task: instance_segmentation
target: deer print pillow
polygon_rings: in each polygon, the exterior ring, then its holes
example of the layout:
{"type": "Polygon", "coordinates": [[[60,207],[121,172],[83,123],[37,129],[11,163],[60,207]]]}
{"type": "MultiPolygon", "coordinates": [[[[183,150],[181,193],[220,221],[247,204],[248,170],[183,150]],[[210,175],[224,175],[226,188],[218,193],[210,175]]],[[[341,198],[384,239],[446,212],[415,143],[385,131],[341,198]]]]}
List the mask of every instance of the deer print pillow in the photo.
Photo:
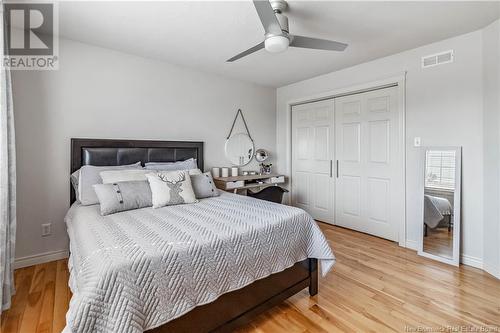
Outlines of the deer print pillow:
{"type": "Polygon", "coordinates": [[[160,171],[156,173],[145,174],[151,187],[153,208],[158,208],[170,205],[193,203],[197,202],[192,186],[190,177],[188,171],[182,170],[176,171],[160,171]]]}

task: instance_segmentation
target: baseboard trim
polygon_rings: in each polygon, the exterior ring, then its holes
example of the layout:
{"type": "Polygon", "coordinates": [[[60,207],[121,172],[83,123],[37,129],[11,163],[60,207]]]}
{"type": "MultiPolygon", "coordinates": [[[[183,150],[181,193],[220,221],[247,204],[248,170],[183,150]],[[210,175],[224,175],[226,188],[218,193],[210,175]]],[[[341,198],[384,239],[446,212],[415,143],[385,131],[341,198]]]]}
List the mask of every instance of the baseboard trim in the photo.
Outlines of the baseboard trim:
{"type": "Polygon", "coordinates": [[[40,254],[29,256],[24,257],[16,258],[13,265],[14,269],[16,269],[35,265],[44,263],[58,260],[68,258],[69,254],[69,250],[61,250],[59,251],[52,251],[40,254]]]}
{"type": "MultiPolygon", "coordinates": [[[[467,255],[462,254],[460,257],[460,263],[464,264],[465,265],[481,269],[483,269],[484,271],[482,259],[475,257],[467,255]]],[[[418,247],[418,242],[413,240],[406,240],[406,248],[413,250],[418,251],[419,245],[418,247]]]]}
{"type": "Polygon", "coordinates": [[[492,267],[488,267],[487,268],[486,263],[483,268],[486,272],[490,274],[496,278],[500,280],[500,267],[496,266],[492,267]]]}
{"type": "Polygon", "coordinates": [[[467,255],[462,254],[460,257],[460,262],[465,265],[481,269],[483,269],[483,263],[482,259],[475,257],[467,255]]]}
{"type": "Polygon", "coordinates": [[[418,242],[413,240],[408,240],[407,238],[406,243],[406,248],[417,251],[418,249],[418,242]]]}

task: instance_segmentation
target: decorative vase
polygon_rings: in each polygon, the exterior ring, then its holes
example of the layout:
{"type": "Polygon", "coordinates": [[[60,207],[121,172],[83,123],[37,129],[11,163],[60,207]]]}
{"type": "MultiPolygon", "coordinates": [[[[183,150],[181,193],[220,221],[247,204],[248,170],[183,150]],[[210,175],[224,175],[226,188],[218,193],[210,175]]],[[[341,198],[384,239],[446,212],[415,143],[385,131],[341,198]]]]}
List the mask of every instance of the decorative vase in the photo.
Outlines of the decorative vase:
{"type": "Polygon", "coordinates": [[[266,175],[271,174],[272,172],[272,168],[271,170],[272,164],[267,164],[261,163],[260,166],[260,173],[266,175]]]}

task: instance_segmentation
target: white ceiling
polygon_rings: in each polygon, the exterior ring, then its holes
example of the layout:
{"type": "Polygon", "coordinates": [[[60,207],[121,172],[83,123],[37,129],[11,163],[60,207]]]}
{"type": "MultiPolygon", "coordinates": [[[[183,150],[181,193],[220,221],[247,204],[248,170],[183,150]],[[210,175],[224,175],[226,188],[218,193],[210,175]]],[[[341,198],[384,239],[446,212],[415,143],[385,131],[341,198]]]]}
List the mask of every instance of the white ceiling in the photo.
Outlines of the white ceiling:
{"type": "Polygon", "coordinates": [[[288,15],[290,23],[290,33],[295,34],[336,40],[350,44],[345,52],[337,52],[291,48],[280,54],[271,54],[262,50],[233,63],[225,63],[227,59],[263,40],[263,29],[251,1],[218,2],[214,1],[138,2],[60,2],[59,9],[60,35],[71,39],[192,68],[269,86],[277,87],[326,73],[482,28],[500,16],[500,2],[372,2],[290,1],[288,15]]]}

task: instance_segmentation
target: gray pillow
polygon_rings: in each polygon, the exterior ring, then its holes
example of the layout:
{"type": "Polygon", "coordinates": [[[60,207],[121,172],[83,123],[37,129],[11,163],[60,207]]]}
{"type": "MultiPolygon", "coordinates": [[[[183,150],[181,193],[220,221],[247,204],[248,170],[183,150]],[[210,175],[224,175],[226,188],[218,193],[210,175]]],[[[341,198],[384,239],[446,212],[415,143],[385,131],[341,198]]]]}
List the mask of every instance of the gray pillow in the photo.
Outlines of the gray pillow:
{"type": "MultiPolygon", "coordinates": [[[[79,189],[78,190],[79,176],[80,172],[81,171],[77,170],[71,174],[70,179],[72,186],[75,192],[75,195],[78,197],[79,189]]],[[[78,198],[76,199],[79,200],[78,198]]]]}
{"type": "Polygon", "coordinates": [[[174,162],[149,162],[145,164],[145,168],[151,170],[172,171],[183,170],[187,170],[194,169],[198,168],[196,160],[194,158],[190,158],[190,159],[184,161],[174,162]]]}
{"type": "Polygon", "coordinates": [[[101,215],[107,215],[119,212],[153,206],[152,205],[152,194],[148,181],[128,181],[124,182],[120,182],[111,184],[97,184],[93,186],[94,188],[100,204],[101,215]]]}
{"type": "Polygon", "coordinates": [[[202,174],[196,175],[191,175],[191,181],[194,192],[197,199],[212,197],[219,196],[219,192],[214,183],[212,176],[210,172],[207,172],[202,174]]]}
{"type": "Polygon", "coordinates": [[[79,171],[78,192],[78,199],[82,205],[89,205],[98,204],[98,199],[94,190],[93,185],[102,183],[102,179],[100,175],[100,172],[108,170],[116,170],[129,168],[130,169],[141,169],[141,165],[139,161],[137,163],[129,165],[113,166],[99,166],[85,165],[81,167],[79,171]]]}

